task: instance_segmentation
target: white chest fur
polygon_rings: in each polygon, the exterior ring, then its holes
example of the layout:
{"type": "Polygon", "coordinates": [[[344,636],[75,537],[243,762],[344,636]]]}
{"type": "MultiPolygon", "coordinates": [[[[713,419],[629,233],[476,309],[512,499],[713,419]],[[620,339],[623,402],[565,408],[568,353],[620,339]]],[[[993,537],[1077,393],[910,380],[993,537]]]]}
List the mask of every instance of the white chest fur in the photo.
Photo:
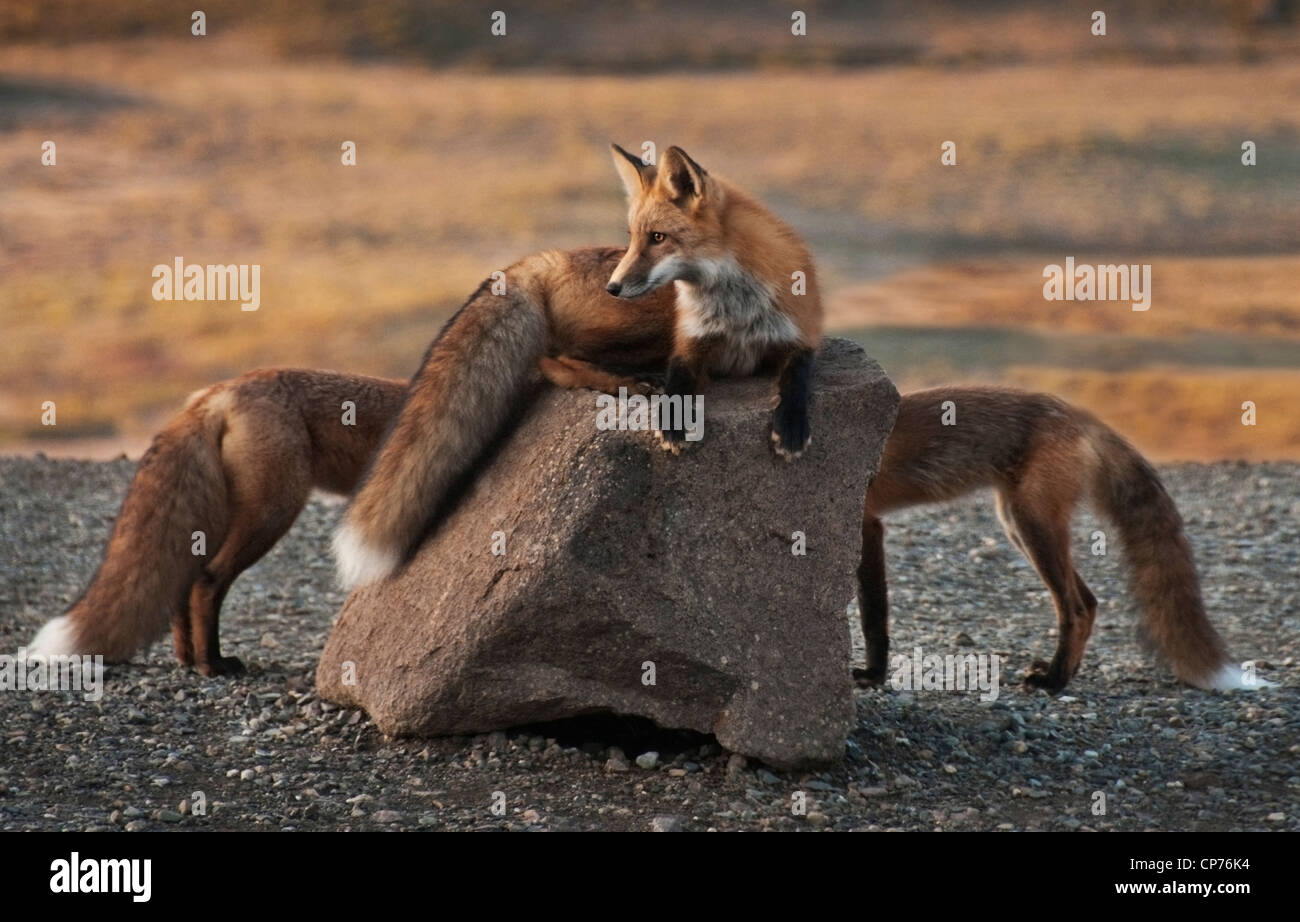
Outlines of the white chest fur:
{"type": "Polygon", "coordinates": [[[680,333],[693,339],[720,338],[722,343],[710,367],[710,373],[722,376],[742,376],[752,374],[766,354],[774,347],[798,341],[798,329],[790,318],[778,308],[775,293],[769,285],[741,269],[736,263],[729,261],[707,265],[697,282],[676,281],[677,322],[680,333]]]}

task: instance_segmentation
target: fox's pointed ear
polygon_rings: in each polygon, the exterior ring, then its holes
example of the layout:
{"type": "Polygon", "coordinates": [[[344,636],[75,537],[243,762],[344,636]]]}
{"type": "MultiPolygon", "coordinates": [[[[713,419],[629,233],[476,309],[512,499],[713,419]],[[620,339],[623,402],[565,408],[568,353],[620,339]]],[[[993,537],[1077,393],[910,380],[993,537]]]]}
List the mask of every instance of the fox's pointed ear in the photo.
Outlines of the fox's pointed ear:
{"type": "Polygon", "coordinates": [[[624,185],[627,194],[630,198],[639,195],[653,183],[655,174],[655,167],[644,164],[641,159],[625,150],[618,145],[611,143],[611,151],[617,172],[624,185]]]}
{"type": "Polygon", "coordinates": [[[659,182],[673,201],[698,200],[704,196],[707,173],[679,147],[671,146],[665,152],[660,163],[659,182]]]}

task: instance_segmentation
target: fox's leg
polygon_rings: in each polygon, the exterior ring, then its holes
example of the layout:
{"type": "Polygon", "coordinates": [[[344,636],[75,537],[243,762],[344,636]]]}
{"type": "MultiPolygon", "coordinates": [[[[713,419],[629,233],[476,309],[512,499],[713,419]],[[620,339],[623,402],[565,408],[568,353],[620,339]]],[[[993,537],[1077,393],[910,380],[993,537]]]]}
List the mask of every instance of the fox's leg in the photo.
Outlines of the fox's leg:
{"type": "Polygon", "coordinates": [[[811,429],[808,415],[811,393],[814,350],[806,348],[798,348],[785,357],[780,370],[778,388],[779,394],[777,407],[773,410],[771,436],[774,449],[778,455],[789,460],[798,457],[811,442],[811,429]]]}
{"type": "Polygon", "coordinates": [[[195,665],[203,675],[237,674],[244,671],[243,664],[237,657],[223,657],[220,652],[219,629],[220,610],[230,586],[241,573],[262,558],[290,528],[305,502],[306,497],[290,493],[273,506],[236,515],[229,532],[218,553],[194,585],[190,599],[191,634],[193,639],[195,665]]]}
{"type": "Polygon", "coordinates": [[[857,572],[859,609],[866,648],[867,669],[853,669],[853,677],[861,684],[875,684],[884,681],[888,659],[888,597],[884,543],[884,526],[880,518],[873,514],[868,505],[864,512],[862,527],[862,555],[857,572]]]}
{"type": "MultiPolygon", "coordinates": [[[[1084,646],[1091,635],[1095,621],[1097,609],[1097,598],[1080,576],[1076,569],[1075,574],[1076,591],[1083,605],[1083,623],[1077,658],[1081,661],[1084,646]]],[[[1076,662],[1074,667],[1076,672],[1080,663],[1076,662]]]]}
{"type": "Polygon", "coordinates": [[[685,401],[692,399],[702,390],[709,364],[720,341],[720,337],[707,337],[699,339],[687,339],[678,343],[669,359],[664,388],[664,395],[669,398],[679,398],[683,409],[676,415],[665,409],[668,427],[654,430],[662,448],[678,455],[686,444],[685,401]]]}
{"type": "Polygon", "coordinates": [[[1017,496],[1012,496],[1006,504],[1006,510],[1015,526],[1015,532],[1024,551],[1051,593],[1057,613],[1058,629],[1057,649],[1050,663],[1035,661],[1025,677],[1026,684],[1053,692],[1061,691],[1078,669],[1092,625],[1092,615],[1087,600],[1092,594],[1079,592],[1082,584],[1071,562],[1068,527],[1068,506],[1063,514],[1046,514],[1017,496]]]}
{"type": "Polygon", "coordinates": [[[545,378],[559,387],[571,389],[588,388],[617,396],[620,388],[625,388],[628,393],[649,394],[653,390],[650,385],[630,377],[617,375],[606,371],[591,363],[567,356],[550,357],[545,355],[539,361],[538,367],[545,378]]]}
{"type": "Polygon", "coordinates": [[[173,609],[171,617],[171,625],[174,654],[177,661],[183,666],[189,667],[194,665],[194,655],[191,634],[191,623],[189,611],[189,598],[192,588],[187,586],[185,595],[173,609]]]}
{"type": "Polygon", "coordinates": [[[219,614],[227,592],[238,575],[265,555],[286,533],[306,503],[312,484],[312,445],[299,415],[277,408],[253,408],[232,420],[221,446],[230,512],[226,529],[216,554],[207,562],[191,590],[189,612],[195,667],[205,676],[243,672],[243,665],[237,658],[221,656],[219,637],[219,614]]]}
{"type": "Polygon", "coordinates": [[[194,583],[191,592],[189,610],[193,651],[192,664],[204,676],[231,675],[242,673],[244,669],[242,661],[235,657],[223,657],[220,652],[219,633],[219,612],[233,578],[226,579],[206,572],[194,583]]]}
{"type": "Polygon", "coordinates": [[[1009,499],[1000,489],[996,494],[996,513],[1008,538],[1019,551],[1028,557],[1023,541],[1018,533],[1008,505],[1009,499]]]}

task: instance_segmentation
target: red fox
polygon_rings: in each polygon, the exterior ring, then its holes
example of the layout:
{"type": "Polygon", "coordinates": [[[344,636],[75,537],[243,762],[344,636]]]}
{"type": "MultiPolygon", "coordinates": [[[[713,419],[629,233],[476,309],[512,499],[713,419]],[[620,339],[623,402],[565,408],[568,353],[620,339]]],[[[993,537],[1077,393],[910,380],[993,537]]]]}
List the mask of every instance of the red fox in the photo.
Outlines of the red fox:
{"type": "Polygon", "coordinates": [[[1164,659],[1183,682],[1204,689],[1254,688],[1273,684],[1247,674],[1227,657],[1223,642],[1206,617],[1193,558],[1176,507],[1149,463],[1122,437],[1087,412],[1052,396],[991,387],[942,387],[904,395],[879,470],[865,497],[858,590],[868,669],[853,671],[861,682],[883,682],[888,664],[888,609],[882,516],[901,507],[950,500],[984,486],[996,489],[998,515],[1011,541],[1031,562],[1053,596],[1058,620],[1058,646],[1050,663],[1035,661],[1025,678],[1026,684],[1053,692],[1061,690],[1077,672],[1096,616],[1097,600],[1076,571],[1071,559],[1069,526],[1073,510],[1085,497],[1114,524],[1129,559],[1131,585],[1143,613],[1138,635],[1164,659]],[[944,425],[945,411],[952,413],[952,425],[944,425]]]}
{"type": "MultiPolygon", "coordinates": [[[[749,195],[721,177],[707,172],[678,147],[669,147],[658,166],[649,165],[616,145],[612,145],[615,163],[629,198],[629,247],[605,287],[614,296],[633,299],[673,282],[676,295],[676,321],[664,392],[668,397],[696,394],[706,375],[745,376],[769,369],[779,373],[778,402],[773,414],[771,437],[775,451],[788,459],[798,456],[811,441],[808,413],[813,358],[821,339],[823,312],[812,257],[797,233],[749,195]]],[[[663,446],[676,454],[685,444],[685,427],[676,424],[659,433],[663,446]]]]}
{"type": "Polygon", "coordinates": [[[123,661],[171,628],[176,659],[208,676],[243,671],[238,658],[221,656],[218,633],[219,610],[233,579],[263,556],[289,530],[313,488],[343,494],[351,492],[404,396],[403,383],[359,376],[287,369],[254,372],[194,393],[181,413],[158,434],[141,461],[116,520],[101,564],[86,590],[64,615],[47,623],[28,647],[31,654],[102,654],[108,661],[123,661]],[[194,554],[195,531],[213,554],[194,554]],[[346,425],[344,401],[352,402],[355,425],[346,425]]]}
{"type": "MultiPolygon", "coordinates": [[[[648,368],[667,361],[666,394],[683,396],[694,393],[705,372],[745,376],[768,366],[780,371],[779,402],[774,412],[772,436],[777,452],[794,457],[810,439],[807,415],[813,354],[820,341],[822,310],[812,259],[795,232],[741,190],[705,172],[678,147],[668,148],[659,167],[647,166],[613,144],[613,156],[632,201],[629,214],[631,244],[625,252],[605,250],[539,254],[510,267],[495,283],[487,282],[446,325],[430,346],[399,416],[347,510],[333,542],[341,584],[349,588],[386,578],[408,559],[441,511],[444,499],[519,404],[533,368],[541,361],[549,376],[595,376],[604,368],[648,368]]],[[[661,434],[667,447],[677,451],[686,437],[684,419],[681,427],[661,434]]]]}

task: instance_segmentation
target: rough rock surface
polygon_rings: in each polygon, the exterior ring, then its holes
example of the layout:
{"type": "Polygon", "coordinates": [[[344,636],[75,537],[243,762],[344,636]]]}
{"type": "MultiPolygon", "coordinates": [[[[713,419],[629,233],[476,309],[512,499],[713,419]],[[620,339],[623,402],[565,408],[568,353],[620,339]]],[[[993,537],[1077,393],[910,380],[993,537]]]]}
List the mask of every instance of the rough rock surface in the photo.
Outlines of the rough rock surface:
{"type": "Polygon", "coordinates": [[[842,613],[860,548],[860,503],[897,412],[897,393],[881,369],[851,342],[830,339],[818,359],[812,420],[814,443],[801,459],[789,463],[774,456],[767,442],[773,383],[769,378],[714,382],[706,392],[704,437],[678,458],[661,451],[648,431],[598,431],[594,393],[548,391],[533,404],[410,565],[395,578],[352,594],[327,642],[317,675],[319,693],[332,702],[365,708],[382,731],[393,736],[480,732],[598,712],[648,717],[660,726],[714,733],[723,746],[782,768],[839,760],[855,716],[849,673],[850,642],[842,613]]]}

